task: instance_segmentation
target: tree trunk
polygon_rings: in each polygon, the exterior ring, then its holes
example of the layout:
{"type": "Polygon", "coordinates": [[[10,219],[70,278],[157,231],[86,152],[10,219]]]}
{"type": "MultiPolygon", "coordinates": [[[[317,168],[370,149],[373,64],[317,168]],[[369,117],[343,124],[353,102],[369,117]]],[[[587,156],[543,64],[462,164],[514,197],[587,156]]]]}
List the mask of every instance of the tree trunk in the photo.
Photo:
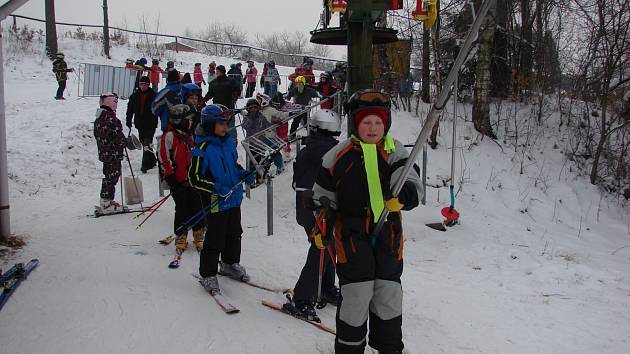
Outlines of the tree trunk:
{"type": "Polygon", "coordinates": [[[103,0],[103,13],[104,19],[103,24],[104,22],[103,31],[103,49],[105,56],[109,59],[111,59],[109,50],[110,48],[109,24],[108,19],[108,11],[107,0],[103,0]]]}
{"type": "Polygon", "coordinates": [[[530,89],[532,65],[532,32],[531,9],[531,5],[530,0],[521,0],[520,4],[521,10],[521,37],[520,48],[519,73],[521,77],[521,84],[526,83],[528,87],[520,87],[527,92],[530,89]]]}
{"type": "Polygon", "coordinates": [[[422,61],[422,79],[421,96],[424,103],[430,103],[430,30],[425,28],[423,32],[423,38],[422,61]]]}
{"type": "Polygon", "coordinates": [[[603,151],[607,137],[608,130],[606,125],[607,121],[607,116],[606,112],[607,108],[607,100],[605,94],[601,98],[601,120],[600,135],[598,143],[596,150],[594,154],[592,168],[590,176],[590,183],[596,186],[598,178],[598,173],[599,161],[603,151]]]}
{"type": "Polygon", "coordinates": [[[478,62],[477,63],[475,89],[473,101],[472,118],[474,126],[477,131],[496,140],[496,136],[492,130],[489,111],[489,96],[491,87],[490,68],[493,54],[494,36],[496,26],[494,20],[496,5],[493,5],[490,9],[479,34],[478,62]]]}
{"type": "Polygon", "coordinates": [[[49,58],[54,59],[56,54],[58,50],[57,40],[56,25],[54,4],[54,0],[45,0],[45,8],[46,30],[46,52],[49,58]]]}
{"type": "Polygon", "coordinates": [[[495,45],[491,71],[492,85],[491,91],[493,97],[507,98],[509,94],[510,71],[508,61],[508,46],[509,46],[507,33],[508,23],[508,8],[511,7],[511,0],[504,1],[496,1],[496,20],[495,45]]]}

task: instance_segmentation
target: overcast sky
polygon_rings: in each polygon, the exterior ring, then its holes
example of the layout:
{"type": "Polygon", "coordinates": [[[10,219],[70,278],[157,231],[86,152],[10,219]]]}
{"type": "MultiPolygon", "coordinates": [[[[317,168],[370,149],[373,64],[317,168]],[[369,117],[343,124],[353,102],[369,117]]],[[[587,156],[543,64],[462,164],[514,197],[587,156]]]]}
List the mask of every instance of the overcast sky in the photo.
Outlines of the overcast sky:
{"type": "MultiPolygon", "coordinates": [[[[285,31],[291,32],[302,31],[306,33],[315,28],[322,10],[322,0],[148,0],[144,1],[132,0],[108,0],[109,21],[111,26],[121,26],[126,22],[129,29],[139,29],[139,19],[142,15],[154,21],[160,18],[160,32],[171,34],[182,34],[187,27],[196,32],[205,28],[207,24],[217,21],[224,23],[236,23],[253,39],[256,33],[267,34],[285,31]]],[[[103,20],[102,15],[102,0],[55,0],[56,22],[67,22],[87,24],[101,24],[103,20]]],[[[44,0],[31,0],[14,13],[44,19],[44,0]]],[[[333,50],[336,56],[345,52],[340,46],[333,50]]],[[[151,30],[156,29],[152,25],[151,30]]]]}

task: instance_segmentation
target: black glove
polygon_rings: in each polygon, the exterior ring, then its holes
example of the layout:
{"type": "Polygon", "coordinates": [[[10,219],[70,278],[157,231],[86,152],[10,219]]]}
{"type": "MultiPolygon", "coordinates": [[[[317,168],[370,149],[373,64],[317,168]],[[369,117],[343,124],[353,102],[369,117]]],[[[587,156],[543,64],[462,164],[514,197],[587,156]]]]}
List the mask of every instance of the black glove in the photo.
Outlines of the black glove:
{"type": "Polygon", "coordinates": [[[172,193],[176,193],[180,191],[183,187],[177,180],[175,176],[175,174],[171,174],[167,176],[166,175],[165,179],[169,186],[172,193]]]}
{"type": "Polygon", "coordinates": [[[407,180],[403,185],[402,189],[398,195],[398,201],[405,206],[401,210],[409,210],[415,208],[419,204],[418,193],[415,184],[407,180]]]}
{"type": "Polygon", "coordinates": [[[132,127],[132,121],[129,117],[126,121],[126,125],[130,130],[132,127]]]}

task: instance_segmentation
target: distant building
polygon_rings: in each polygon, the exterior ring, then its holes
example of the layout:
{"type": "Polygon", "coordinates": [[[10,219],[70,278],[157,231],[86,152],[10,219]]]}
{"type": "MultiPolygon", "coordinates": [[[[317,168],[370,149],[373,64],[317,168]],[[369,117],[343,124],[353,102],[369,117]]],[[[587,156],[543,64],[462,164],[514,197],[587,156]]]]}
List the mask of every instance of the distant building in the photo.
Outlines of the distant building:
{"type": "Polygon", "coordinates": [[[196,48],[186,45],[180,42],[170,42],[168,43],[164,43],[164,47],[166,50],[170,50],[178,52],[195,52],[196,48]]]}

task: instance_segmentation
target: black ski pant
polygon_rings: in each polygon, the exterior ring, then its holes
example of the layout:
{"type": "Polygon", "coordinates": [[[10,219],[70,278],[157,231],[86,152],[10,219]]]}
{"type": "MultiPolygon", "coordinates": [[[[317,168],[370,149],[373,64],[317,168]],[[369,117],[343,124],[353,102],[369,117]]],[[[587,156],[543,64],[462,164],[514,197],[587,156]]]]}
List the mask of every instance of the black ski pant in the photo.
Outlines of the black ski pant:
{"type": "Polygon", "coordinates": [[[245,96],[246,98],[253,97],[253,92],[255,91],[256,83],[257,82],[248,82],[246,88],[246,94],[245,96]]]}
{"type": "MultiPolygon", "coordinates": [[[[185,233],[183,232],[177,233],[177,230],[192,217],[199,212],[202,207],[202,200],[200,195],[191,187],[185,186],[180,184],[175,188],[171,188],[171,196],[175,204],[175,213],[173,227],[174,225],[174,235],[180,235],[185,233]]],[[[189,226],[195,231],[201,229],[205,224],[205,219],[201,218],[198,222],[189,226]]]]}
{"type": "Polygon", "coordinates": [[[307,124],[307,113],[305,112],[294,117],[290,127],[290,134],[293,134],[298,129],[300,124],[305,125],[307,124]]]}
{"type": "Polygon", "coordinates": [[[156,128],[152,129],[138,129],[139,139],[143,147],[143,153],[141,166],[141,170],[144,172],[152,168],[156,165],[156,156],[153,150],[152,144],[156,128]]]}
{"type": "Polygon", "coordinates": [[[68,80],[59,80],[58,83],[58,87],[57,92],[55,98],[62,98],[63,96],[63,94],[66,88],[66,81],[68,80]]]}
{"type": "Polygon", "coordinates": [[[322,293],[334,294],[335,273],[335,269],[327,249],[319,250],[312,241],[308,251],[306,261],[299,278],[294,288],[294,294],[293,299],[296,304],[305,303],[315,303],[318,289],[319,275],[319,265],[321,252],[324,252],[324,264],[322,280],[322,293]]]}
{"type": "Polygon", "coordinates": [[[384,352],[403,351],[402,334],[402,290],[400,279],[403,270],[402,251],[402,233],[398,216],[394,213],[393,218],[398,220],[387,221],[378,237],[374,248],[372,247],[369,230],[365,230],[365,220],[360,218],[349,218],[340,220],[336,226],[335,241],[337,256],[337,274],[339,278],[342,301],[337,308],[335,354],[347,354],[364,353],[369,321],[369,345],[376,350],[384,352]]]}
{"type": "Polygon", "coordinates": [[[115,194],[115,188],[121,175],[121,160],[114,159],[113,161],[103,162],[103,174],[102,185],[100,194],[101,198],[109,200],[114,200],[115,194]]]}
{"type": "Polygon", "coordinates": [[[223,211],[208,214],[206,221],[208,226],[204,241],[203,248],[200,254],[200,262],[199,273],[201,277],[215,276],[218,272],[219,257],[223,263],[231,264],[240,262],[242,232],[241,221],[241,211],[239,207],[223,211]]]}

